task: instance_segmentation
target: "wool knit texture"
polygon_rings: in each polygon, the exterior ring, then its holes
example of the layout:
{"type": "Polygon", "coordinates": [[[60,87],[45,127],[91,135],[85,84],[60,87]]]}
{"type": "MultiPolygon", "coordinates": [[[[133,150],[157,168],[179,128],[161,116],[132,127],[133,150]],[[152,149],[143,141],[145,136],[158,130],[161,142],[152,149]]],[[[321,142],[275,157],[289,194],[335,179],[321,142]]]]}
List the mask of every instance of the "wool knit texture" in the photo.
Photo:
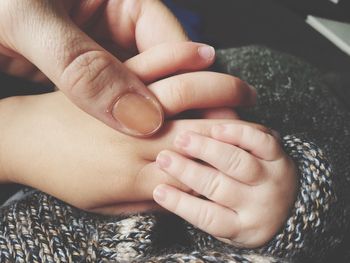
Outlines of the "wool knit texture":
{"type": "MultiPolygon", "coordinates": [[[[261,47],[252,46],[218,51],[216,69],[239,77],[254,86],[258,93],[258,104],[255,108],[238,110],[242,119],[260,123],[277,131],[281,134],[284,149],[295,162],[299,175],[298,191],[294,206],[284,226],[266,246],[255,250],[239,249],[221,242],[172,215],[152,213],[108,217],[91,214],[77,209],[37,190],[29,190],[24,198],[10,203],[0,208],[0,262],[248,262],[321,262],[340,248],[344,248],[342,241],[349,231],[350,200],[350,114],[327,85],[318,71],[306,63],[294,57],[261,47]]],[[[342,261],[350,261],[350,254],[343,253],[342,261]]]]}

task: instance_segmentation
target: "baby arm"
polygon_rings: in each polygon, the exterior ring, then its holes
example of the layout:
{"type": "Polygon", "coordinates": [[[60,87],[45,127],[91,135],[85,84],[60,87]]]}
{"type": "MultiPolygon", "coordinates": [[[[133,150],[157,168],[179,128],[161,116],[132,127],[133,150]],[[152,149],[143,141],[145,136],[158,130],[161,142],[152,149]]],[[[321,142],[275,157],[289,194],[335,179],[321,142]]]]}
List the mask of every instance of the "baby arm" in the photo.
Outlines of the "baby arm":
{"type": "Polygon", "coordinates": [[[60,91],[49,94],[14,98],[4,101],[11,110],[7,111],[7,115],[11,117],[2,133],[1,153],[2,163],[6,165],[6,169],[2,169],[4,177],[9,181],[31,186],[56,197],[79,208],[90,211],[113,214],[123,211],[131,212],[152,208],[152,192],[155,186],[160,183],[167,183],[181,187],[177,182],[156,168],[155,161],[157,154],[164,149],[176,150],[172,144],[173,139],[176,134],[192,126],[194,131],[213,124],[222,122],[225,120],[187,120],[167,121],[161,134],[147,139],[130,137],[117,132],[99,122],[71,104],[60,91]]]}
{"type": "Polygon", "coordinates": [[[296,170],[293,162],[283,150],[278,139],[273,136],[269,130],[261,126],[239,121],[228,124],[215,125],[211,128],[209,136],[205,136],[192,132],[186,132],[177,136],[174,141],[175,147],[179,153],[172,151],[162,151],[157,158],[157,163],[160,168],[205,198],[196,197],[170,186],[162,185],[157,187],[154,192],[154,198],[160,205],[183,218],[199,228],[223,241],[243,247],[258,247],[263,245],[275,235],[287,219],[296,194],[296,170]],[[199,162],[192,159],[201,160],[199,162]]]}

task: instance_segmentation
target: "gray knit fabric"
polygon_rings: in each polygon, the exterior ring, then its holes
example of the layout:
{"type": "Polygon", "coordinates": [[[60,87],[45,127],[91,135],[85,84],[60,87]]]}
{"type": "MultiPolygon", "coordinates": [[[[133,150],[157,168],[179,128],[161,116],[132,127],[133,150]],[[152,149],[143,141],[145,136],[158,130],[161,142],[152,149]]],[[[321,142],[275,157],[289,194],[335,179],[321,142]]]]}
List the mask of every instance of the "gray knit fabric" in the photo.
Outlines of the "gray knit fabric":
{"type": "MultiPolygon", "coordinates": [[[[288,219],[282,229],[265,247],[254,250],[238,249],[223,243],[191,226],[174,216],[162,214],[138,214],[129,216],[109,217],[90,214],[74,208],[46,194],[36,191],[29,193],[21,200],[13,202],[0,209],[0,262],[292,262],[320,262],[336,250],[349,230],[350,218],[349,195],[350,167],[350,116],[328,87],[323,84],[322,75],[306,63],[290,56],[259,47],[247,47],[220,51],[216,65],[219,70],[238,76],[256,87],[259,97],[259,104],[253,109],[240,111],[242,118],[261,123],[280,132],[283,137],[284,150],[294,159],[299,171],[299,185],[297,199],[288,219]]],[[[350,256],[344,253],[342,260],[350,260],[350,256]]]]}

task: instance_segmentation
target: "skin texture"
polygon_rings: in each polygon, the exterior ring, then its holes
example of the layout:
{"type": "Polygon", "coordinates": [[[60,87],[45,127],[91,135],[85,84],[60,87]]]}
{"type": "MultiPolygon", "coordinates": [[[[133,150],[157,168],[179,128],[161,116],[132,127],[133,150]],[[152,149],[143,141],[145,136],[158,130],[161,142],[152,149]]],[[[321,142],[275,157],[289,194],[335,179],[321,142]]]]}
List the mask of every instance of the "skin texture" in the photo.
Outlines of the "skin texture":
{"type": "MultiPolygon", "coordinates": [[[[210,124],[224,121],[200,120],[186,120],[168,121],[161,134],[147,139],[135,138],[117,132],[104,125],[75,107],[59,92],[42,95],[12,98],[5,101],[6,115],[12,116],[4,119],[4,140],[1,146],[1,153],[7,152],[3,157],[3,173],[9,181],[20,183],[38,188],[80,208],[91,211],[95,209],[126,201],[140,201],[152,199],[152,191],[157,184],[170,182],[177,186],[181,185],[158,169],[155,163],[156,156],[163,149],[175,149],[172,145],[172,141],[177,133],[191,127],[197,131],[206,130],[210,124]]],[[[114,212],[106,210],[107,213],[114,212]]]]}
{"type": "Polygon", "coordinates": [[[109,214],[138,211],[155,208],[152,198],[154,188],[167,192],[164,200],[154,195],[156,201],[165,208],[177,214],[207,232],[227,242],[247,247],[255,247],[264,244],[275,234],[287,218],[289,209],[294,201],[295,187],[295,171],[293,163],[280,149],[279,145],[272,136],[261,131],[253,125],[237,120],[181,120],[167,121],[160,134],[147,139],[135,138],[116,132],[75,107],[59,92],[44,95],[19,98],[11,102],[12,108],[6,112],[17,120],[5,120],[1,150],[3,158],[3,172],[11,181],[35,187],[75,206],[88,211],[109,214]],[[230,129],[242,130],[242,136],[230,137],[232,133],[222,133],[215,131],[217,124],[224,124],[230,129]],[[173,165],[167,167],[156,161],[159,152],[171,157],[173,165]],[[186,131],[190,131],[192,145],[184,146],[181,137],[186,131]],[[191,190],[208,198],[207,202],[189,194],[191,190]],[[191,161],[192,157],[211,164],[215,169],[209,166],[191,161]],[[257,139],[251,142],[246,142],[246,133],[257,139]],[[269,144],[265,153],[261,155],[260,147],[266,146],[266,140],[269,144]],[[250,149],[254,143],[259,143],[250,154],[245,151],[250,149]],[[17,107],[20,103],[22,111],[17,107]]]}
{"type": "MultiPolygon", "coordinates": [[[[156,0],[96,0],[50,0],[2,0],[0,4],[0,70],[18,76],[41,82],[49,79],[75,104],[86,112],[114,129],[136,136],[147,136],[157,131],[161,126],[164,117],[162,109],[155,96],[150,92],[139,78],[122,63],[126,59],[145,51],[159,44],[168,42],[187,41],[187,37],[177,20],[161,2],[156,0]],[[142,125],[130,116],[124,116],[134,104],[138,104],[141,112],[149,113],[147,117],[149,121],[142,125]],[[118,104],[118,100],[131,98],[123,96],[132,93],[136,93],[141,101],[146,102],[141,104],[130,99],[130,103],[118,104]]],[[[208,66],[214,61],[214,50],[210,46],[200,52],[205,57],[201,62],[201,69],[208,66]]],[[[242,89],[249,89],[242,81],[242,89]]],[[[194,67],[188,66],[187,70],[194,67]]],[[[245,104],[246,100],[240,103],[245,104]]]]}
{"type": "MultiPolygon", "coordinates": [[[[244,198],[228,209],[221,207],[235,197],[228,198],[227,190],[217,187],[219,199],[214,199],[209,207],[214,206],[201,221],[192,217],[193,213],[185,213],[189,204],[196,204],[196,211],[202,207],[201,200],[193,196],[200,194],[207,195],[202,190],[196,188],[189,182],[162,168],[155,162],[159,153],[166,151],[179,155],[198,158],[215,166],[215,160],[189,152],[178,146],[178,136],[189,130],[204,137],[213,137],[213,127],[218,124],[244,125],[256,131],[269,132],[265,127],[236,120],[168,120],[160,133],[147,139],[130,137],[115,131],[77,108],[60,92],[45,95],[11,98],[1,101],[0,106],[2,141],[0,145],[0,175],[3,182],[16,182],[35,187],[75,206],[88,211],[109,214],[138,211],[158,208],[152,200],[155,187],[160,184],[172,186],[173,196],[194,193],[188,205],[179,210],[174,208],[176,203],[168,204],[160,202],[164,207],[182,216],[195,225],[225,241],[251,247],[259,245],[273,235],[285,220],[294,196],[293,182],[278,180],[285,171],[293,171],[293,165],[285,155],[279,152],[278,142],[271,141],[283,162],[273,166],[276,176],[271,177],[264,168],[262,173],[254,174],[249,182],[242,181],[237,188],[247,188],[244,184],[251,183],[259,189],[251,198],[244,198]],[[227,214],[226,219],[237,219],[221,222],[230,231],[213,232],[213,225],[209,222],[219,222],[224,208],[227,214]],[[271,212],[271,220],[259,220],[262,212],[254,212],[260,208],[269,203],[271,212]],[[283,199],[279,197],[287,192],[283,199]]],[[[202,112],[203,117],[231,119],[237,116],[227,107],[238,105],[243,98],[248,98],[254,96],[240,86],[241,81],[229,75],[210,72],[189,72],[173,76],[172,72],[181,72],[187,65],[201,61],[194,43],[170,43],[166,49],[161,45],[136,56],[125,62],[126,66],[147,82],[152,83],[147,86],[162,104],[167,118],[175,117],[180,112],[190,109],[213,108],[214,110],[202,112]],[[161,65],[170,54],[163,50],[172,52],[177,49],[187,51],[176,59],[170,68],[161,65]],[[141,63],[146,63],[147,67],[136,67],[141,63]],[[197,52],[185,53],[191,48],[197,52]],[[162,79],[166,74],[171,76],[162,79]]],[[[255,162],[242,163],[243,168],[255,162]]],[[[217,140],[230,140],[218,135],[217,140]]],[[[216,167],[223,173],[228,172],[221,167],[216,167]]],[[[232,178],[233,185],[239,178],[232,178]]],[[[184,163],[191,160],[182,157],[184,163]]],[[[236,145],[245,149],[246,145],[236,145]]],[[[225,153],[219,146],[218,151],[225,153]]],[[[250,197],[246,193],[241,197],[250,197]]],[[[234,144],[238,142],[225,141],[234,144]]],[[[258,145],[263,142],[257,141],[258,145]]]]}
{"type": "MultiPolygon", "coordinates": [[[[151,128],[159,129],[163,120],[162,111],[156,99],[136,76],[126,69],[120,60],[126,57],[165,41],[183,41],[187,39],[181,27],[167,9],[158,1],[54,1],[35,0],[23,1],[2,1],[0,8],[2,31],[0,38],[1,50],[4,55],[15,57],[15,61],[8,61],[5,65],[5,71],[19,75],[26,75],[24,71],[29,71],[32,79],[41,81],[43,77],[40,72],[31,72],[33,68],[30,63],[36,66],[79,107],[112,127],[133,135],[145,135],[157,131],[146,129],[136,130],[129,127],[120,114],[116,114],[111,110],[120,97],[127,93],[139,93],[150,103],[143,105],[147,108],[152,108],[159,113],[149,115],[149,120],[156,123],[151,128]],[[153,25],[163,17],[165,23],[157,23],[162,26],[153,25]],[[165,29],[174,33],[165,35],[165,29]],[[155,15],[155,21],[150,19],[155,15]],[[31,63],[25,61],[22,56],[31,63]]],[[[123,108],[122,113],[128,110],[123,108]]]]}
{"type": "MultiPolygon", "coordinates": [[[[113,177],[103,183],[112,188],[115,175],[121,173],[120,168],[115,162],[115,157],[121,155],[126,159],[135,160],[130,156],[126,155],[122,149],[131,138],[115,132],[101,123],[84,114],[62,97],[62,92],[40,96],[10,98],[2,101],[1,106],[1,129],[4,134],[4,139],[0,145],[0,152],[5,153],[2,160],[5,165],[0,173],[3,181],[13,181],[37,187],[83,209],[106,206],[113,202],[134,201],[130,198],[121,198],[128,188],[121,187],[125,190],[110,188],[109,192],[102,188],[92,189],[99,178],[96,174],[98,169],[103,169],[98,174],[110,175],[113,177]],[[65,184],[77,178],[76,184],[81,178],[85,178],[89,169],[91,172],[91,187],[82,188],[81,193],[72,186],[71,192],[67,190],[65,184]],[[48,175],[52,178],[60,178],[61,188],[57,186],[58,182],[52,185],[52,180],[44,180],[48,175]],[[38,157],[36,167],[33,159],[34,155],[38,157]],[[77,168],[89,165],[86,171],[77,168]],[[65,162],[71,160],[71,167],[65,162]],[[89,145],[89,152],[84,150],[89,145]],[[109,195],[117,195],[114,199],[109,195]],[[45,144],[44,136],[48,140],[45,144]],[[22,145],[29,145],[23,149],[22,145]]],[[[147,87],[158,97],[166,111],[166,116],[170,117],[185,110],[198,107],[215,108],[223,106],[234,105],[237,101],[236,97],[246,96],[239,87],[240,80],[224,74],[208,72],[195,72],[178,75],[156,81],[164,75],[179,71],[191,64],[200,66],[202,58],[197,52],[198,44],[190,42],[168,44],[166,49],[161,45],[144,53],[140,54],[125,62],[128,68],[133,69],[133,65],[139,65],[138,61],[145,63],[149,66],[141,70],[135,67],[134,72],[141,77],[154,82],[147,87]],[[168,64],[169,53],[185,50],[182,55],[177,56],[172,68],[168,66],[163,67],[160,63],[168,64]],[[204,85],[198,80],[204,77],[212,80],[204,85]],[[221,88],[213,93],[212,86],[218,84],[221,88]],[[149,58],[157,58],[158,64],[153,63],[149,58]]],[[[223,114],[230,118],[235,114],[227,110],[214,110],[223,114]]],[[[148,193],[149,198],[155,185],[149,184],[148,193]]],[[[138,171],[131,170],[124,175],[138,174],[138,171]]],[[[155,159],[146,155],[146,159],[155,159]]]]}
{"type": "Polygon", "coordinates": [[[225,242],[239,246],[257,247],[263,245],[274,236],[284,222],[295,199],[296,173],[293,161],[285,154],[278,140],[265,127],[253,126],[249,123],[236,121],[222,125],[215,125],[210,128],[209,134],[201,134],[194,132],[186,132],[178,134],[173,142],[176,151],[162,151],[155,160],[161,169],[206,199],[194,196],[173,187],[165,185],[158,186],[153,193],[155,199],[160,205],[183,218],[199,228],[215,236],[225,242]]]}

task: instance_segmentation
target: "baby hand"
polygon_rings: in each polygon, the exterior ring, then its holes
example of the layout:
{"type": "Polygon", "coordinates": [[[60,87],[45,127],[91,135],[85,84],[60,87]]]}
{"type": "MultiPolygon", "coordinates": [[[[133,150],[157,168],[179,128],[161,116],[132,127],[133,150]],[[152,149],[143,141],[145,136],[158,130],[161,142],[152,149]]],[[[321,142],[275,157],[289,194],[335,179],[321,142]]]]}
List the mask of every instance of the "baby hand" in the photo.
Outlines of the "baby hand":
{"type": "Polygon", "coordinates": [[[155,201],[163,207],[188,221],[197,227],[225,242],[244,247],[258,247],[263,245],[271,239],[283,225],[288,215],[295,198],[296,186],[296,169],[293,162],[284,152],[278,140],[270,134],[268,129],[258,125],[238,121],[234,123],[216,125],[212,127],[209,137],[190,131],[178,135],[174,141],[175,148],[182,154],[167,150],[160,152],[157,158],[157,163],[161,169],[174,177],[204,197],[194,196],[167,185],[159,185],[153,192],[155,201]]]}

